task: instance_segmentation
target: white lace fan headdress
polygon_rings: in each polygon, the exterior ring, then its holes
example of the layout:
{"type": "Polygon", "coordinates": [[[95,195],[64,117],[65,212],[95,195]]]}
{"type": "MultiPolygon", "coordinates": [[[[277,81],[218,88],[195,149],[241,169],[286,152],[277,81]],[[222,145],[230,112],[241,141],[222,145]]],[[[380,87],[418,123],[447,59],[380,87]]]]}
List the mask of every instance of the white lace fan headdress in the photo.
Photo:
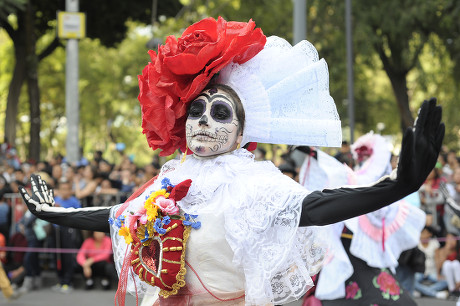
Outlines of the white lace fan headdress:
{"type": "Polygon", "coordinates": [[[317,51],[313,45],[305,40],[293,46],[280,37],[272,36],[267,39],[263,50],[244,64],[231,63],[221,70],[215,82],[230,86],[238,95],[243,105],[246,117],[242,145],[253,142],[280,144],[337,147],[341,146],[341,123],[333,99],[329,93],[329,76],[327,64],[324,59],[319,59],[317,51]]]}

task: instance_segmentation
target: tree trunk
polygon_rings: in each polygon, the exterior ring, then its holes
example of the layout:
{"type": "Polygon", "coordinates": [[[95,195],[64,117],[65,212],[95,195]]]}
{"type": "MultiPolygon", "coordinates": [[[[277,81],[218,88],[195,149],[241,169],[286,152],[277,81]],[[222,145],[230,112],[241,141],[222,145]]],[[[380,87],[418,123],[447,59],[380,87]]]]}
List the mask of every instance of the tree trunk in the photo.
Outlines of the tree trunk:
{"type": "Polygon", "coordinates": [[[11,145],[15,146],[16,137],[17,119],[19,99],[21,91],[22,86],[26,77],[26,72],[25,49],[24,44],[23,33],[20,32],[21,28],[18,28],[17,33],[19,37],[15,42],[14,46],[15,50],[15,58],[16,60],[12,77],[9,87],[7,102],[5,124],[5,142],[8,141],[11,145]]]}
{"type": "Polygon", "coordinates": [[[29,133],[30,137],[29,150],[29,159],[36,161],[40,161],[40,130],[41,126],[40,113],[40,99],[38,81],[38,56],[36,53],[36,36],[34,32],[35,15],[30,1],[26,7],[26,12],[25,24],[27,41],[26,46],[27,83],[28,87],[28,92],[30,111],[30,129],[29,133]]]}
{"type": "Polygon", "coordinates": [[[381,43],[376,45],[376,49],[382,62],[385,71],[390,81],[396,98],[400,116],[400,122],[403,134],[407,128],[413,126],[414,121],[409,105],[409,101],[407,85],[407,75],[410,69],[404,69],[401,64],[399,60],[395,60],[394,58],[402,58],[402,56],[397,56],[398,53],[396,52],[397,48],[393,48],[392,51],[393,59],[391,60],[385,55],[383,44],[381,43]],[[390,64],[395,62],[400,64],[390,64]]]}
{"type": "Polygon", "coordinates": [[[386,70],[387,74],[391,82],[392,87],[396,98],[400,116],[400,122],[403,134],[407,128],[413,126],[414,120],[409,105],[409,101],[407,85],[407,74],[396,73],[391,71],[386,70]]]}
{"type": "Polygon", "coordinates": [[[37,73],[37,67],[34,69],[29,69],[27,79],[28,90],[30,110],[30,128],[29,159],[36,161],[40,161],[40,131],[41,127],[40,110],[40,98],[38,82],[37,73]],[[32,71],[35,70],[35,73],[32,71]]]}

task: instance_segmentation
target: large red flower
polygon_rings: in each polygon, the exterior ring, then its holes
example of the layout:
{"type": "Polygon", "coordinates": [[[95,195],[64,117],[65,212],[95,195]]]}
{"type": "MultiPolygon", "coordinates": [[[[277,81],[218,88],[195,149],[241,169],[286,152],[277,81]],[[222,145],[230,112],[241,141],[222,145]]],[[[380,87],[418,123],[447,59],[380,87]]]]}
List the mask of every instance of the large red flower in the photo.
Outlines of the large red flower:
{"type": "Polygon", "coordinates": [[[220,16],[217,20],[213,18],[206,18],[192,25],[186,29],[178,40],[173,36],[168,37],[165,44],[159,47],[158,52],[149,51],[151,61],[138,77],[140,90],[138,98],[140,102],[142,111],[142,128],[150,146],[154,149],[162,149],[161,156],[171,155],[178,148],[185,152],[185,125],[188,103],[203,90],[213,76],[229,63],[233,62],[241,64],[249,60],[262,50],[266,42],[266,38],[261,29],[255,29],[255,24],[251,19],[248,23],[240,22],[227,22],[220,16]]]}

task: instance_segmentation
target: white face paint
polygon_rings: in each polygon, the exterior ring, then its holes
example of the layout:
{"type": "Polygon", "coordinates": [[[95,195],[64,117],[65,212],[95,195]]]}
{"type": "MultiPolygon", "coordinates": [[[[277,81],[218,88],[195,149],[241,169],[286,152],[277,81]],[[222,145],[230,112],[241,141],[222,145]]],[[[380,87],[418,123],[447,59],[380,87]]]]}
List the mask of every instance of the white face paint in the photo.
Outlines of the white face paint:
{"type": "Polygon", "coordinates": [[[188,148],[196,155],[203,157],[213,156],[228,152],[236,149],[238,142],[242,140],[239,136],[239,122],[237,118],[234,102],[230,95],[223,90],[215,88],[211,88],[204,91],[191,103],[186,123],[186,138],[188,148]]]}

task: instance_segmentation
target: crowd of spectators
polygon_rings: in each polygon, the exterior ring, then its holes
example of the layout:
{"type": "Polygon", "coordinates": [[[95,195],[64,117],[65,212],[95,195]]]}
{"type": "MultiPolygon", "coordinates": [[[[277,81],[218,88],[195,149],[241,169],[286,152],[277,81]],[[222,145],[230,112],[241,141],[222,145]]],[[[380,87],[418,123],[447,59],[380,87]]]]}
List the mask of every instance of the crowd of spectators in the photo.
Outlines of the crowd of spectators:
{"type": "MultiPolygon", "coordinates": [[[[45,255],[38,252],[9,252],[0,258],[11,282],[21,293],[41,288],[41,269],[55,270],[59,283],[52,288],[64,293],[71,291],[75,275],[82,274],[86,290],[95,287],[94,276],[101,278],[101,288],[108,289],[116,276],[110,254],[110,238],[100,233],[92,233],[52,225],[37,219],[28,211],[18,193],[18,186],[30,187],[30,174],[38,173],[55,192],[55,204],[64,207],[73,207],[110,206],[122,202],[138,188],[158,174],[161,166],[158,159],[154,159],[149,164],[139,167],[127,156],[123,154],[120,163],[114,164],[105,159],[101,151],[94,152],[91,160],[83,158],[77,163],[72,165],[66,162],[63,156],[57,155],[48,160],[35,163],[29,162],[21,162],[15,149],[3,144],[0,148],[0,235],[5,236],[6,245],[15,247],[71,249],[94,249],[102,251],[90,256],[86,252],[74,253],[55,253],[51,255],[45,255]]],[[[412,201],[427,213],[426,227],[422,233],[419,248],[425,255],[425,272],[415,274],[415,294],[441,298],[460,295],[460,253],[458,249],[458,239],[460,235],[460,219],[445,202],[448,195],[460,204],[460,163],[455,151],[444,149],[435,167],[417,194],[417,201],[412,201]]],[[[306,154],[294,150],[282,153],[280,161],[276,161],[281,171],[294,179],[298,179],[298,171],[306,154]]],[[[353,168],[355,164],[348,143],[344,142],[342,147],[334,156],[341,162],[353,168]]],[[[265,160],[268,152],[260,146],[254,153],[257,160],[265,160]]],[[[392,156],[392,165],[397,166],[397,156],[392,156]]]]}
{"type": "Polygon", "coordinates": [[[0,146],[0,237],[5,240],[6,246],[25,249],[19,252],[3,252],[1,258],[5,270],[16,292],[22,294],[42,287],[42,270],[55,271],[58,282],[52,289],[64,293],[70,292],[73,288],[75,277],[81,275],[88,290],[97,287],[96,279],[100,279],[100,288],[109,289],[116,276],[112,259],[110,237],[102,233],[94,233],[53,225],[37,218],[28,211],[18,192],[18,186],[30,187],[30,174],[39,174],[54,191],[55,197],[55,205],[66,208],[73,207],[109,206],[123,202],[140,186],[158,174],[160,167],[158,159],[154,159],[147,165],[139,167],[120,150],[121,162],[114,164],[105,159],[101,151],[95,151],[91,160],[83,158],[74,164],[67,163],[64,156],[58,155],[45,161],[31,162],[20,160],[15,149],[5,143],[0,146]],[[49,254],[40,252],[40,248],[50,248],[58,250],[67,249],[75,250],[75,252],[56,252],[49,254]]]}

